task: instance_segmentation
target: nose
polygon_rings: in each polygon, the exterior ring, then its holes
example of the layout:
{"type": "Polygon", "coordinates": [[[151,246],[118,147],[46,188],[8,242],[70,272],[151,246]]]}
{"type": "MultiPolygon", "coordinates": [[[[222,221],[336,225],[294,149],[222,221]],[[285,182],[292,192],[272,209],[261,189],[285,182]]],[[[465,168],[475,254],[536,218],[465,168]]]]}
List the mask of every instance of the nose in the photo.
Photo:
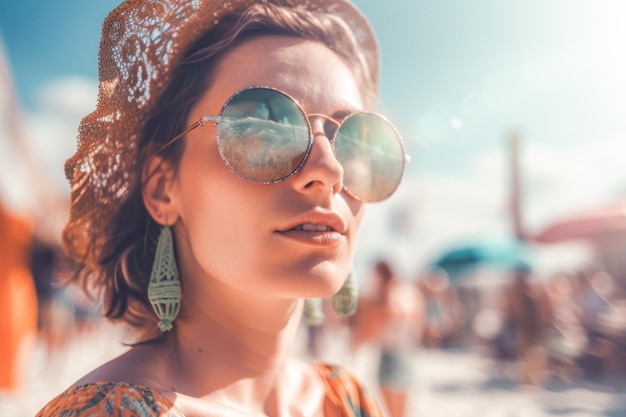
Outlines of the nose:
{"type": "Polygon", "coordinates": [[[327,135],[325,127],[328,121],[325,117],[310,116],[313,139],[313,144],[308,157],[304,164],[299,171],[294,177],[298,188],[303,192],[329,192],[334,195],[340,192],[343,187],[343,168],[337,160],[334,154],[331,139],[327,135]]]}

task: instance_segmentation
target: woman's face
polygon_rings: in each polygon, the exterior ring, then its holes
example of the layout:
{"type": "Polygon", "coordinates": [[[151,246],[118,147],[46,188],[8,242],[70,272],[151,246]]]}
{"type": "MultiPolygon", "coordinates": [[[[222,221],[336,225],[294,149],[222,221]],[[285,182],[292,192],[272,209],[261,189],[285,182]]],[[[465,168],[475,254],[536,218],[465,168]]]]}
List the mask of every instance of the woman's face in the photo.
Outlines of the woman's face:
{"type": "MultiPolygon", "coordinates": [[[[324,132],[323,119],[313,117],[311,123],[315,139],[310,155],[300,170],[282,182],[269,185],[249,183],[231,172],[221,159],[216,144],[216,128],[211,125],[196,129],[187,135],[184,152],[169,194],[178,218],[175,228],[178,263],[183,279],[186,298],[205,293],[216,285],[252,295],[285,299],[328,296],[337,291],[348,274],[364,206],[341,191],[343,171],[334,156],[330,143],[324,132]]],[[[357,83],[351,71],[337,55],[321,43],[285,36],[267,36],[243,42],[223,57],[211,87],[192,110],[188,122],[192,123],[204,115],[218,115],[225,101],[236,91],[248,86],[270,86],[285,92],[297,100],[308,114],[314,113],[323,114],[339,120],[348,113],[363,109],[363,100],[357,83]]]]}

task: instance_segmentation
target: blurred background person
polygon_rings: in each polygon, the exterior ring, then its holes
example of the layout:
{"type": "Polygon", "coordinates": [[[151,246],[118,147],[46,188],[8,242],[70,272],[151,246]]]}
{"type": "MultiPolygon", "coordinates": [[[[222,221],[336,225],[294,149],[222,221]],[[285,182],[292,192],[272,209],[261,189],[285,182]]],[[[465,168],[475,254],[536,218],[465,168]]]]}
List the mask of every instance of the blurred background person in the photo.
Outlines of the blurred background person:
{"type": "Polygon", "coordinates": [[[612,275],[596,267],[590,267],[576,274],[573,298],[579,309],[581,322],[587,336],[587,343],[584,354],[579,360],[579,367],[585,377],[595,381],[607,381],[614,375],[624,368],[624,342],[626,326],[626,318],[623,311],[616,307],[620,296],[612,275]]]}
{"type": "Polygon", "coordinates": [[[503,307],[505,322],[512,328],[516,351],[516,356],[521,366],[519,378],[522,383],[540,385],[544,382],[547,372],[547,359],[545,345],[546,332],[552,321],[552,310],[549,299],[543,285],[535,281],[531,281],[531,272],[527,267],[521,266],[513,271],[513,283],[504,291],[503,300],[503,307]]]}
{"type": "Polygon", "coordinates": [[[415,395],[411,392],[415,381],[415,371],[414,367],[416,348],[419,344],[425,317],[425,308],[424,299],[413,283],[398,277],[388,260],[378,260],[373,267],[371,291],[360,298],[357,312],[353,319],[353,349],[357,349],[362,345],[368,343],[373,344],[379,350],[379,359],[377,376],[383,401],[391,417],[405,417],[409,398],[414,399],[415,395]]]}
{"type": "Polygon", "coordinates": [[[31,269],[31,250],[34,238],[44,235],[46,226],[54,221],[52,214],[48,212],[53,193],[48,189],[49,184],[47,175],[41,168],[41,157],[30,145],[29,139],[22,124],[23,120],[9,70],[2,37],[0,37],[0,152],[4,158],[0,166],[0,289],[0,381],[0,389],[13,393],[23,388],[24,380],[23,369],[36,336],[38,319],[37,290],[31,269]]]}
{"type": "Polygon", "coordinates": [[[424,275],[418,282],[418,288],[425,302],[425,322],[423,328],[422,344],[426,347],[434,348],[447,347],[457,344],[456,338],[463,322],[463,308],[456,290],[450,283],[449,277],[445,270],[436,267],[428,269],[424,275]]]}
{"type": "Polygon", "coordinates": [[[573,276],[568,273],[558,273],[550,280],[547,287],[547,292],[553,310],[552,321],[547,334],[546,347],[552,373],[558,378],[566,382],[572,382],[574,377],[579,373],[579,363],[586,350],[588,342],[587,332],[581,320],[581,310],[574,298],[573,276]]]}
{"type": "Polygon", "coordinates": [[[0,349],[0,390],[15,391],[20,389],[23,381],[22,368],[24,356],[33,340],[36,334],[37,318],[37,300],[35,287],[32,275],[29,268],[29,250],[32,237],[32,222],[26,217],[9,211],[0,203],[0,289],[0,349]]]}

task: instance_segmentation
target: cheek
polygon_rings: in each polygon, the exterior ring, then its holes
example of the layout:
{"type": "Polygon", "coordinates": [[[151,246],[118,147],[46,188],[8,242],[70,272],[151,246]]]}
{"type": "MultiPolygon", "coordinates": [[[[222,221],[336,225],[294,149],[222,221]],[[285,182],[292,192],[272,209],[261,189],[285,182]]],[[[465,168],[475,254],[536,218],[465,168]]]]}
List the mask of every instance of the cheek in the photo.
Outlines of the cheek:
{"type": "Polygon", "coordinates": [[[264,199],[258,196],[258,187],[237,177],[224,165],[219,156],[198,157],[198,153],[193,153],[183,158],[177,181],[177,192],[175,196],[181,222],[184,226],[189,256],[185,258],[193,265],[211,276],[219,276],[245,265],[250,265],[250,262],[233,262],[233,257],[251,260],[254,254],[254,247],[261,244],[255,240],[259,234],[254,232],[263,228],[261,213],[264,199]]]}
{"type": "Polygon", "coordinates": [[[228,285],[237,286],[246,285],[237,278],[252,276],[249,266],[253,264],[256,243],[255,236],[251,231],[258,227],[254,222],[254,217],[248,213],[249,204],[243,204],[232,191],[221,192],[220,187],[206,187],[189,202],[190,206],[181,217],[187,234],[187,254],[184,259],[187,263],[185,270],[191,272],[193,276],[204,277],[199,281],[205,281],[209,278],[221,281],[228,280],[228,285]]]}
{"type": "Polygon", "coordinates": [[[208,244],[212,247],[204,249],[213,251],[220,250],[220,247],[230,244],[232,240],[243,235],[246,229],[251,228],[254,217],[249,214],[253,205],[250,204],[250,194],[246,191],[247,185],[236,177],[219,161],[213,160],[211,164],[219,164],[223,166],[201,167],[196,165],[194,170],[191,165],[189,171],[180,177],[181,182],[180,207],[181,219],[188,229],[189,237],[194,243],[208,244]]]}
{"type": "Polygon", "coordinates": [[[208,238],[216,234],[221,234],[228,225],[223,224],[225,219],[223,215],[224,207],[228,207],[232,212],[233,219],[239,206],[236,200],[236,193],[232,192],[232,188],[230,184],[229,173],[217,154],[206,147],[190,146],[186,150],[180,162],[176,184],[176,191],[174,197],[181,220],[188,232],[190,240],[197,240],[198,235],[204,235],[208,238]]]}
{"type": "Polygon", "coordinates": [[[366,204],[354,199],[347,195],[344,196],[345,200],[354,220],[354,225],[355,235],[358,234],[366,209],[366,204]]]}

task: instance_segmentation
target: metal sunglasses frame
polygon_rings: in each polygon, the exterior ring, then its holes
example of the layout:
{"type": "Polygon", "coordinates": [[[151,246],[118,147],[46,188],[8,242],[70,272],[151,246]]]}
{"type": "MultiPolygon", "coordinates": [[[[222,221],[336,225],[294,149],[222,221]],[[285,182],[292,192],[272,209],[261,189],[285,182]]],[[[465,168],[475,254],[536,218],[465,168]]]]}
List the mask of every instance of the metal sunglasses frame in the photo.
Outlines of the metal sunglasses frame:
{"type": "MultiPolygon", "coordinates": [[[[285,92],[273,87],[261,85],[255,85],[242,88],[231,95],[226,101],[221,108],[220,115],[205,115],[195,122],[186,127],[183,131],[162,145],[157,153],[159,154],[190,132],[200,127],[203,127],[210,123],[217,127],[221,120],[223,112],[228,106],[231,101],[242,93],[249,90],[262,89],[272,91],[280,94],[288,98],[301,113],[306,123],[309,137],[304,157],[300,163],[288,174],[280,178],[269,181],[259,181],[243,176],[235,170],[224,155],[219,145],[219,130],[217,141],[218,151],[222,160],[235,175],[249,182],[259,184],[274,184],[283,181],[296,174],[307,161],[314,142],[314,137],[311,122],[311,118],[321,118],[331,123],[336,126],[332,138],[328,137],[334,152],[334,144],[337,133],[340,129],[344,121],[356,114],[370,114],[378,117],[391,127],[397,140],[403,155],[402,164],[402,172],[404,172],[405,165],[411,161],[411,157],[406,153],[402,139],[396,127],[383,115],[377,112],[365,111],[353,112],[346,115],[340,123],[338,121],[326,115],[317,113],[307,113],[297,100],[293,97],[285,92]]],[[[353,198],[359,201],[367,203],[383,201],[384,199],[372,201],[356,196],[344,185],[342,189],[353,198]]],[[[395,187],[385,199],[393,194],[401,182],[402,175],[395,187]]]]}

